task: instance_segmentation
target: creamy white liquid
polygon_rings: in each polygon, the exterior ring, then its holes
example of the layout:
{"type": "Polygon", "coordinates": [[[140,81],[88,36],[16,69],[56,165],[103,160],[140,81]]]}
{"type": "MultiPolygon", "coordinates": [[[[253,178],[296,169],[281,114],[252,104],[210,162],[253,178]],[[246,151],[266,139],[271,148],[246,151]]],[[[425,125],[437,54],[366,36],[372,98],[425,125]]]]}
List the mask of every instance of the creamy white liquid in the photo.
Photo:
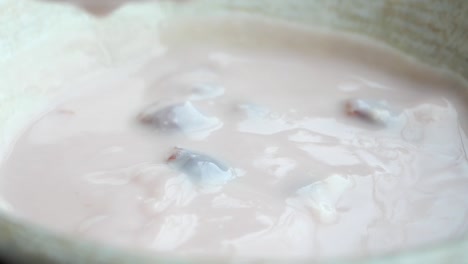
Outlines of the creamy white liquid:
{"type": "Polygon", "coordinates": [[[159,54],[153,54],[117,71],[98,76],[79,85],[90,91],[59,105],[34,123],[20,137],[0,169],[0,192],[18,216],[61,232],[122,246],[180,255],[212,255],[276,257],[344,257],[374,255],[462,237],[468,229],[468,163],[465,150],[467,110],[458,82],[410,61],[391,51],[369,42],[332,34],[312,32],[278,23],[234,18],[223,20],[194,21],[170,29],[162,36],[167,49],[159,54]],[[154,112],[175,105],[180,107],[170,113],[169,123],[154,123],[154,112]],[[176,146],[187,152],[189,163],[180,162],[176,146]],[[382,111],[375,115],[359,114],[370,105],[382,111]],[[204,159],[205,163],[190,159],[191,151],[204,159]]]}

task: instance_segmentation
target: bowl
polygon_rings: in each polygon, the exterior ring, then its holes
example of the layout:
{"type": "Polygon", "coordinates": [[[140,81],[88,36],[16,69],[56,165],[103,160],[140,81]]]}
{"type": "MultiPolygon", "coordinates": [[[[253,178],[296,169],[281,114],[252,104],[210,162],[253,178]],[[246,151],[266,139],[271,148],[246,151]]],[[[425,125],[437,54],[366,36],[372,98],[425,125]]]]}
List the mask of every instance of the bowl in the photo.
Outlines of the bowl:
{"type": "MultiPolygon", "coordinates": [[[[43,112],[51,101],[71,88],[62,84],[64,80],[78,80],[82,77],[129,61],[132,57],[143,56],[145,51],[158,52],[155,42],[163,26],[190,17],[223,16],[233,14],[259,16],[292,22],[306,26],[361,35],[378,40],[410,56],[414,59],[444,71],[463,81],[468,79],[468,2],[464,0],[355,0],[351,1],[331,0],[194,0],[183,3],[142,1],[127,4],[106,17],[93,17],[72,6],[53,3],[28,0],[2,0],[0,6],[0,158],[6,156],[16,136],[37,113],[43,112]],[[66,69],[57,73],[57,65],[67,65],[66,69]],[[107,36],[105,43],[100,39],[103,35],[107,36]],[[86,47],[86,52],[76,47],[86,47]]],[[[9,205],[0,195],[0,256],[15,263],[194,263],[318,263],[313,260],[278,261],[266,259],[233,260],[220,258],[188,259],[154,255],[143,252],[135,252],[65,236],[16,218],[9,213],[9,205]]],[[[319,263],[468,263],[468,237],[459,240],[442,242],[392,254],[359,259],[336,259],[324,260],[319,263]]]]}

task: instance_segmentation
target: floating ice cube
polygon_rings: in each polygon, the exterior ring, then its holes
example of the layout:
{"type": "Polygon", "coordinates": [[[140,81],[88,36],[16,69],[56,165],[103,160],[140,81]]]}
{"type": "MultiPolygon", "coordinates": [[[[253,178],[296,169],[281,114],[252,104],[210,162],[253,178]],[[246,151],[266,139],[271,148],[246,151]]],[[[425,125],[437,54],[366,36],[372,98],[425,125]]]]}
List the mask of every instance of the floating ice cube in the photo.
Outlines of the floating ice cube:
{"type": "Polygon", "coordinates": [[[322,223],[333,223],[337,220],[338,216],[336,209],[336,204],[347,189],[348,190],[352,185],[352,181],[349,177],[338,175],[333,175],[325,179],[306,186],[299,189],[296,194],[300,201],[313,211],[313,212],[322,223]]]}
{"type": "Polygon", "coordinates": [[[141,122],[151,125],[160,131],[171,132],[193,133],[200,132],[210,132],[220,127],[222,124],[220,120],[214,117],[209,117],[200,112],[190,101],[185,101],[187,102],[173,104],[166,106],[162,106],[159,104],[153,104],[140,113],[139,118],[141,122]]]}
{"type": "Polygon", "coordinates": [[[359,99],[352,99],[347,101],[345,105],[347,114],[351,116],[356,116],[367,121],[378,124],[385,125],[395,116],[395,113],[390,109],[386,103],[378,101],[359,99]]]}
{"type": "Polygon", "coordinates": [[[167,161],[172,167],[182,172],[191,178],[191,180],[203,187],[219,187],[231,180],[235,177],[235,171],[224,163],[208,155],[177,147],[176,146],[167,161]]]}

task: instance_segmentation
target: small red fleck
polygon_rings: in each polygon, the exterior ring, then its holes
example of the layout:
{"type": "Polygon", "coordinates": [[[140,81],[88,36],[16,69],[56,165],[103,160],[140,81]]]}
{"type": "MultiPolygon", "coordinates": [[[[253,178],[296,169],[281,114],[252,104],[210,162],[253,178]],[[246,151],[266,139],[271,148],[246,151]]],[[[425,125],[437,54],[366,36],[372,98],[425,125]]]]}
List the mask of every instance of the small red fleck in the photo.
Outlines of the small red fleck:
{"type": "Polygon", "coordinates": [[[180,148],[175,147],[172,154],[169,157],[166,161],[166,162],[170,162],[176,160],[179,156],[180,152],[180,148]]]}
{"type": "Polygon", "coordinates": [[[167,162],[173,161],[177,159],[177,154],[175,153],[176,154],[172,154],[167,160],[167,162]]]}
{"type": "Polygon", "coordinates": [[[345,108],[347,115],[352,116],[356,115],[356,112],[352,103],[353,102],[348,102],[345,104],[345,108]]]}

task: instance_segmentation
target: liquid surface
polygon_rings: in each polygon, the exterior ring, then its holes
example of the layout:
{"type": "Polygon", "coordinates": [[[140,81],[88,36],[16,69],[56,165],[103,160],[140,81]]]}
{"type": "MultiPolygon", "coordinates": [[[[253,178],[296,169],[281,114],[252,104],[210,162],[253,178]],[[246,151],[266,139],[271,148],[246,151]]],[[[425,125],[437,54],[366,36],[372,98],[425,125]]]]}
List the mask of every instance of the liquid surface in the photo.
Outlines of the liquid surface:
{"type": "Polygon", "coordinates": [[[464,236],[468,229],[468,163],[465,149],[467,112],[460,84],[403,58],[391,51],[369,42],[267,22],[231,21],[192,22],[170,30],[163,37],[166,49],[125,67],[70,86],[84,91],[81,95],[62,103],[31,125],[19,139],[0,169],[0,192],[16,215],[61,232],[127,247],[181,255],[222,255],[252,257],[344,257],[380,254],[464,236]]]}

